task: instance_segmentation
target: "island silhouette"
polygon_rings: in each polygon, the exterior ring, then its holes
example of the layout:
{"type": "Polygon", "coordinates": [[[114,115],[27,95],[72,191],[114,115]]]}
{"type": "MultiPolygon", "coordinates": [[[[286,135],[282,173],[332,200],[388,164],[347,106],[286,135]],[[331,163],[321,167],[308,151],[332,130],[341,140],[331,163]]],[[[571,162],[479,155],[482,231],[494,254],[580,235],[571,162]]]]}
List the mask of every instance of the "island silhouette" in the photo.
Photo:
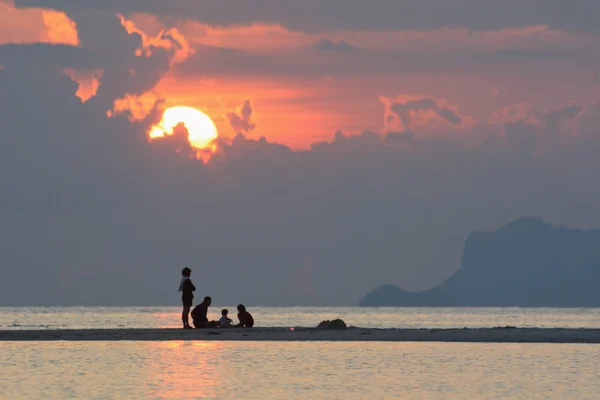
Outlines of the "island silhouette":
{"type": "Polygon", "coordinates": [[[469,235],[464,246],[461,268],[452,276],[433,289],[417,293],[409,292],[393,285],[384,285],[369,293],[359,302],[359,306],[379,306],[440,307],[446,306],[465,307],[469,306],[488,307],[600,307],[600,230],[585,230],[572,229],[562,226],[555,227],[538,218],[520,218],[493,233],[477,231],[469,235]]]}

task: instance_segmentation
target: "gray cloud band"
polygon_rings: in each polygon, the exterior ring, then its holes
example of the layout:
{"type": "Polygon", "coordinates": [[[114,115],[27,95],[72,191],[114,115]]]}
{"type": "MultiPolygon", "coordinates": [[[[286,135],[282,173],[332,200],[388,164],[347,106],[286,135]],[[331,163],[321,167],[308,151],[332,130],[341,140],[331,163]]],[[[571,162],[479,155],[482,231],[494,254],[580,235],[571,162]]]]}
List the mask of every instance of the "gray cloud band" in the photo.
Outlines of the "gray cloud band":
{"type": "Polygon", "coordinates": [[[360,0],[306,0],[300,1],[254,0],[250,3],[245,0],[206,0],[201,2],[181,0],[14,0],[17,7],[43,7],[66,11],[95,11],[128,13],[135,12],[146,12],[168,17],[199,20],[206,23],[220,25],[243,24],[257,21],[279,23],[295,30],[319,32],[346,30],[432,29],[459,26],[477,30],[485,30],[534,25],[547,25],[553,28],[575,31],[600,32],[600,26],[597,22],[600,12],[599,3],[594,0],[575,0],[567,2],[563,0],[425,0],[418,1],[404,0],[375,0],[367,2],[360,0]]]}

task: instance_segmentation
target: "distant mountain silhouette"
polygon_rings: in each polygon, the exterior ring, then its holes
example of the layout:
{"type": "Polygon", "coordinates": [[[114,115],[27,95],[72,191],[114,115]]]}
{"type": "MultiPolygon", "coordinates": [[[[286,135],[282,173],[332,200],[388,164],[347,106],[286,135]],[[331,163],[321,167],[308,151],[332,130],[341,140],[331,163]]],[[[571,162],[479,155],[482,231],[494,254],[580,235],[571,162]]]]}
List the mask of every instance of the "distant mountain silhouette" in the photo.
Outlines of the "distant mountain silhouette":
{"type": "Polygon", "coordinates": [[[411,293],[394,286],[386,285],[374,290],[360,301],[359,306],[486,306],[583,307],[600,306],[600,230],[584,231],[552,226],[537,218],[521,218],[492,233],[477,231],[468,236],[463,253],[462,268],[447,280],[434,289],[418,293],[411,293]]]}

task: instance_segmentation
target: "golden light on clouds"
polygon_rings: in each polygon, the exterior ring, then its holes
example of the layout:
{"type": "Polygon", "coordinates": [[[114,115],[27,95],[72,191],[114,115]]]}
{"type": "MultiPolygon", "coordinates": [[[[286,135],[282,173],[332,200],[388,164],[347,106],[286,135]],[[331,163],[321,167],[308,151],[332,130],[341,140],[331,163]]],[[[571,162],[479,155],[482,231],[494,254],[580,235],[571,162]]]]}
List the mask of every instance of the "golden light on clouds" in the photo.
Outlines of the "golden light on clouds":
{"type": "Polygon", "coordinates": [[[154,91],[149,91],[139,96],[133,95],[127,95],[114,101],[113,109],[107,111],[107,117],[114,117],[119,114],[128,112],[130,121],[138,121],[142,120],[148,116],[156,106],[159,101],[158,95],[154,91]]]}
{"type": "Polygon", "coordinates": [[[81,71],[70,68],[66,68],[64,71],[71,79],[77,82],[79,86],[76,94],[84,103],[91,98],[96,95],[97,91],[100,86],[100,79],[102,78],[103,70],[101,69],[89,71],[81,71]]]}
{"type": "MultiPolygon", "coordinates": [[[[180,34],[176,28],[162,29],[154,36],[148,34],[143,30],[138,27],[134,21],[130,20],[119,14],[118,16],[122,25],[129,34],[137,34],[141,39],[142,43],[135,53],[136,56],[149,58],[158,51],[166,51],[169,56],[169,63],[171,67],[188,59],[194,52],[184,36],[180,34]]],[[[158,95],[155,87],[140,95],[127,94],[123,97],[115,100],[113,106],[113,110],[107,110],[107,116],[112,117],[124,112],[129,112],[130,116],[130,120],[135,121],[141,120],[147,117],[155,108],[159,99],[163,97],[158,95]]],[[[156,83],[156,87],[164,80],[171,76],[171,71],[169,71],[156,83]]],[[[133,78],[138,71],[130,67],[129,72],[133,78]]]]}
{"type": "Polygon", "coordinates": [[[65,13],[56,11],[39,8],[28,8],[24,9],[16,8],[11,0],[7,2],[0,0],[0,44],[7,43],[13,43],[17,44],[26,43],[44,43],[74,45],[79,45],[79,40],[76,24],[65,13]]]}
{"type": "Polygon", "coordinates": [[[42,13],[43,22],[47,29],[46,36],[46,41],[50,43],[56,43],[67,44],[75,46],[79,45],[79,41],[76,23],[73,21],[64,13],[50,10],[44,10],[42,13]]]}
{"type": "Polygon", "coordinates": [[[179,106],[166,109],[163,115],[161,121],[150,130],[149,134],[150,140],[171,135],[175,127],[180,124],[184,124],[189,134],[188,139],[193,148],[200,149],[204,149],[210,146],[211,142],[218,137],[217,129],[214,123],[208,115],[194,108],[190,107],[179,106]]]}

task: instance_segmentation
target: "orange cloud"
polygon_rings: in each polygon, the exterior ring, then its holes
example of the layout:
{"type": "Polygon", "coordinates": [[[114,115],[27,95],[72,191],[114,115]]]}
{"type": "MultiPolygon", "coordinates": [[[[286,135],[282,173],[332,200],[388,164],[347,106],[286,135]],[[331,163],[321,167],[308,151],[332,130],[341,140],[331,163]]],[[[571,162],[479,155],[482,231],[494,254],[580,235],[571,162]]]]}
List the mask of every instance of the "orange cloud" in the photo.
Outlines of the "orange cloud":
{"type": "Polygon", "coordinates": [[[50,10],[42,10],[42,16],[43,22],[47,29],[45,37],[42,41],[45,41],[49,43],[55,43],[67,44],[75,46],[79,45],[79,41],[76,23],[73,21],[64,13],[50,10]]]}
{"type": "Polygon", "coordinates": [[[313,35],[291,31],[281,25],[273,24],[254,24],[242,26],[224,27],[216,27],[196,22],[188,22],[183,25],[182,29],[190,38],[194,43],[215,47],[237,48],[262,52],[301,46],[305,46],[311,43],[313,35]]]}
{"type": "MultiPolygon", "coordinates": [[[[247,25],[221,26],[215,26],[196,21],[187,20],[185,21],[176,21],[174,25],[187,39],[192,44],[216,47],[252,50],[263,52],[292,47],[305,46],[314,41],[315,35],[291,31],[280,24],[255,23],[247,25]]],[[[130,20],[147,32],[152,32],[156,34],[162,30],[168,29],[165,24],[157,15],[138,13],[130,16],[130,20]]]]}
{"type": "Polygon", "coordinates": [[[70,68],[67,68],[63,71],[72,79],[78,83],[79,87],[76,95],[84,102],[95,96],[100,85],[100,80],[103,74],[103,70],[101,69],[89,71],[81,71],[70,68]]]}
{"type": "Polygon", "coordinates": [[[10,2],[4,2],[0,1],[0,44],[5,43],[13,43],[17,44],[30,43],[36,43],[40,42],[44,43],[78,45],[79,41],[75,22],[69,19],[67,15],[61,12],[46,10],[39,8],[18,9],[10,2]]]}
{"type": "MultiPolygon", "coordinates": [[[[184,36],[180,34],[176,28],[168,29],[161,29],[155,36],[151,36],[141,29],[131,20],[126,19],[123,15],[119,15],[120,20],[122,25],[130,35],[136,34],[140,36],[142,43],[139,49],[137,49],[135,55],[139,57],[151,57],[157,49],[166,50],[170,56],[170,65],[171,67],[186,60],[194,51],[184,36]]],[[[147,117],[154,110],[161,99],[154,87],[153,89],[139,96],[128,94],[121,98],[114,101],[113,109],[107,111],[107,115],[111,117],[124,112],[130,112],[130,120],[141,120],[147,117]]],[[[136,70],[130,69],[130,75],[135,76],[136,70]]]]}
{"type": "Polygon", "coordinates": [[[115,100],[113,110],[107,111],[107,116],[113,117],[121,113],[128,112],[130,113],[129,118],[132,121],[139,121],[144,119],[149,116],[152,111],[156,110],[157,105],[161,102],[160,96],[155,91],[150,91],[140,96],[131,95],[127,95],[122,98],[115,100]]]}

